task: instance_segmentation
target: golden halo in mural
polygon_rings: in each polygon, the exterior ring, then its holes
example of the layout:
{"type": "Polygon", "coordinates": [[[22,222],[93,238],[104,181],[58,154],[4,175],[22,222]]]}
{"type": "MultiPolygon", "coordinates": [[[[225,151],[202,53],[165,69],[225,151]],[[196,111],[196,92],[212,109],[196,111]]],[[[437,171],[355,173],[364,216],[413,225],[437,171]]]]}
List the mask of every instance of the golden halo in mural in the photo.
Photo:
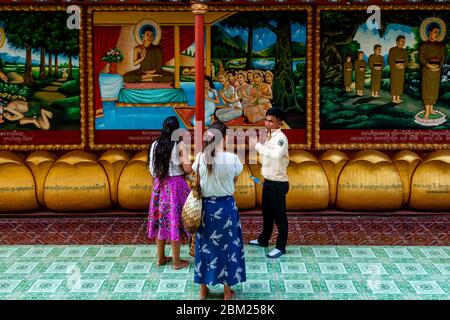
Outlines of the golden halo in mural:
{"type": "Polygon", "coordinates": [[[428,41],[428,36],[429,28],[431,24],[437,24],[440,30],[440,33],[438,38],[437,41],[443,41],[445,37],[446,33],[446,26],[445,22],[441,19],[436,17],[431,17],[426,19],[421,23],[420,30],[421,39],[424,41],[428,41]]]}
{"type": "Polygon", "coordinates": [[[4,45],[6,38],[6,36],[3,28],[0,28],[0,48],[4,45]]]}
{"type": "Polygon", "coordinates": [[[153,31],[154,36],[154,40],[152,42],[153,45],[158,45],[161,39],[161,29],[159,25],[154,21],[149,19],[145,19],[138,22],[136,26],[134,32],[135,39],[137,43],[142,44],[143,42],[143,34],[145,29],[150,27],[153,31]]]}

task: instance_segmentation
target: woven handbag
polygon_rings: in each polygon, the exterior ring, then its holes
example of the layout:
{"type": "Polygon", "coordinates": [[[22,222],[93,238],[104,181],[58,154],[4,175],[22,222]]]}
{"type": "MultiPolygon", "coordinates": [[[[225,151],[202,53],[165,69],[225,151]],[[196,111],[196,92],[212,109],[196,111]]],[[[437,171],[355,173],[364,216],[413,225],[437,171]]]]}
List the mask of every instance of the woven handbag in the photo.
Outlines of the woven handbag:
{"type": "Polygon", "coordinates": [[[198,171],[195,185],[191,187],[191,190],[183,207],[182,214],[182,219],[185,230],[189,233],[192,234],[196,233],[201,223],[202,217],[202,199],[200,183],[200,168],[198,167],[198,171]]]}

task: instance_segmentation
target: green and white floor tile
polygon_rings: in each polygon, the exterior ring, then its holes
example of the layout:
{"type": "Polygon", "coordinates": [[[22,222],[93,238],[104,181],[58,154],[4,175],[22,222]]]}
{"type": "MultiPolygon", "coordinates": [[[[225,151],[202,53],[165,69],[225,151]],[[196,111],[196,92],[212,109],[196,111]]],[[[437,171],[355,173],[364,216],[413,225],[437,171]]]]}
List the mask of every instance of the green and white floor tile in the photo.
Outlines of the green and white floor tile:
{"type": "MultiPolygon", "coordinates": [[[[265,258],[268,248],[250,247],[246,246],[245,251],[247,274],[247,281],[235,287],[238,299],[280,299],[289,300],[312,299],[450,299],[450,247],[400,247],[326,246],[289,246],[287,254],[276,260],[265,258]]],[[[198,298],[198,285],[193,284],[193,265],[175,272],[170,264],[159,268],[155,263],[156,246],[129,246],[117,245],[113,246],[0,246],[0,299],[174,299],[181,300],[198,298]]],[[[218,285],[211,288],[211,298],[222,299],[222,287],[218,285]]],[[[182,247],[182,255],[193,261],[187,254],[188,247],[182,247]]],[[[170,255],[169,245],[166,253],[170,255]]]]}

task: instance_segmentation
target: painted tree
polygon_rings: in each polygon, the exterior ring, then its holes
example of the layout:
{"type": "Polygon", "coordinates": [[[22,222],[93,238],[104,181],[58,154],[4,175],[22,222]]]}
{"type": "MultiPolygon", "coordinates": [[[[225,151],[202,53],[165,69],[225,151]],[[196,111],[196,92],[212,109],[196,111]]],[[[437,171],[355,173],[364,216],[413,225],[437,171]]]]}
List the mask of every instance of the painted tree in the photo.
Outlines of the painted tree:
{"type": "MultiPolygon", "coordinates": [[[[320,40],[321,58],[320,66],[321,76],[321,85],[338,86],[342,83],[343,77],[342,67],[343,63],[342,50],[351,43],[359,27],[365,23],[370,16],[363,10],[361,11],[351,11],[347,12],[339,11],[321,11],[321,36],[320,40]]],[[[424,11],[409,11],[407,15],[400,11],[387,11],[382,16],[380,28],[378,30],[381,39],[384,37],[388,24],[400,24],[413,27],[417,40],[415,44],[406,44],[413,50],[417,49],[419,42],[419,28],[422,21],[431,15],[424,11]]],[[[450,17],[449,13],[443,12],[439,17],[445,21],[449,21],[450,17]]],[[[447,44],[450,39],[449,33],[447,33],[447,44]]]]}
{"type": "MultiPolygon", "coordinates": [[[[73,50],[70,43],[71,39],[71,31],[66,26],[67,13],[62,12],[45,12],[37,14],[38,19],[42,19],[42,22],[36,30],[36,40],[33,47],[39,48],[41,55],[40,70],[40,74],[39,78],[41,79],[45,78],[45,52],[48,52],[48,77],[57,76],[58,71],[56,71],[56,75],[53,74],[53,70],[52,51],[60,52],[68,56],[67,52],[73,50]]],[[[58,60],[56,56],[54,60],[58,60]]]]}
{"type": "Polygon", "coordinates": [[[254,31],[258,28],[267,28],[275,34],[277,39],[274,52],[275,62],[273,90],[273,98],[272,103],[275,107],[279,107],[285,112],[295,111],[296,112],[304,110],[300,102],[297,97],[295,79],[292,67],[292,49],[291,28],[294,23],[298,23],[302,25],[306,24],[306,12],[291,12],[278,11],[274,12],[248,12],[238,13],[220,22],[225,26],[232,27],[248,28],[248,33],[246,67],[248,69],[252,69],[251,62],[253,51],[253,39],[254,31]]]}
{"type": "Polygon", "coordinates": [[[294,22],[301,22],[305,23],[306,19],[305,14],[277,13],[269,17],[275,19],[276,27],[269,23],[266,25],[270,30],[276,34],[277,38],[275,54],[275,63],[273,87],[274,96],[272,103],[274,106],[279,107],[285,112],[294,111],[302,111],[304,110],[297,98],[296,89],[292,67],[292,50],[291,27],[294,22]]]}
{"type": "Polygon", "coordinates": [[[273,96],[272,105],[281,108],[285,113],[303,111],[304,110],[297,96],[295,79],[292,67],[293,58],[292,53],[292,25],[295,23],[302,25],[306,24],[306,12],[288,12],[278,11],[276,12],[265,12],[259,19],[265,23],[264,27],[272,31],[277,37],[275,49],[275,63],[273,87],[273,96]]]}
{"type": "Polygon", "coordinates": [[[4,24],[4,28],[9,44],[16,49],[25,49],[26,53],[26,58],[24,76],[24,84],[28,86],[32,86],[34,81],[32,75],[32,54],[33,44],[36,40],[35,29],[38,26],[39,22],[38,16],[27,12],[10,12],[4,11],[0,13],[0,19],[4,24]]]}
{"type": "Polygon", "coordinates": [[[70,50],[71,45],[67,45],[70,41],[71,37],[71,32],[74,30],[69,30],[66,25],[67,14],[63,12],[54,12],[49,14],[46,23],[47,31],[46,29],[47,35],[48,67],[48,76],[57,78],[59,75],[59,67],[58,58],[59,54],[69,56],[67,51],[70,50]]]}
{"type": "Polygon", "coordinates": [[[321,81],[321,85],[340,85],[343,80],[343,66],[344,58],[339,48],[349,45],[353,40],[358,28],[363,22],[367,20],[368,16],[365,11],[352,11],[349,15],[347,12],[333,11],[325,11],[321,13],[321,25],[320,44],[321,54],[320,59],[321,81]]]}
{"type": "Polygon", "coordinates": [[[261,21],[261,12],[247,12],[243,13],[237,13],[220,22],[223,26],[233,28],[239,28],[243,30],[247,29],[248,33],[247,43],[247,47],[241,49],[246,49],[246,69],[252,69],[251,61],[253,52],[253,37],[255,29],[263,27],[267,24],[265,23],[267,22],[261,21]]]}
{"type": "Polygon", "coordinates": [[[74,29],[66,29],[64,46],[65,48],[64,55],[68,57],[68,80],[72,80],[73,78],[73,65],[72,58],[79,55],[79,37],[78,39],[79,34],[78,30],[74,29]]]}
{"type": "Polygon", "coordinates": [[[35,29],[35,37],[33,42],[33,46],[40,54],[40,62],[39,75],[38,77],[40,81],[46,78],[45,70],[46,62],[46,50],[48,49],[49,37],[48,39],[49,29],[47,23],[50,17],[49,13],[45,13],[33,13],[36,15],[36,19],[40,21],[39,25],[35,29]]]}

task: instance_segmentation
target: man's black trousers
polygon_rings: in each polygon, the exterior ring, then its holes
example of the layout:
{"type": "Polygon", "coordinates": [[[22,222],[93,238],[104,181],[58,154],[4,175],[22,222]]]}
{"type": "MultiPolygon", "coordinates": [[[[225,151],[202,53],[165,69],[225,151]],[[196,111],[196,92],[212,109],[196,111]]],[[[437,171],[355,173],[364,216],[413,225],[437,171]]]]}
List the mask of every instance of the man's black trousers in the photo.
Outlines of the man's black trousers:
{"type": "Polygon", "coordinates": [[[265,180],[263,185],[262,204],[263,225],[263,229],[258,239],[259,244],[263,246],[268,246],[272,234],[274,222],[278,228],[278,233],[276,245],[276,248],[285,253],[288,236],[288,222],[286,212],[286,195],[289,189],[289,182],[280,182],[265,180]]]}

